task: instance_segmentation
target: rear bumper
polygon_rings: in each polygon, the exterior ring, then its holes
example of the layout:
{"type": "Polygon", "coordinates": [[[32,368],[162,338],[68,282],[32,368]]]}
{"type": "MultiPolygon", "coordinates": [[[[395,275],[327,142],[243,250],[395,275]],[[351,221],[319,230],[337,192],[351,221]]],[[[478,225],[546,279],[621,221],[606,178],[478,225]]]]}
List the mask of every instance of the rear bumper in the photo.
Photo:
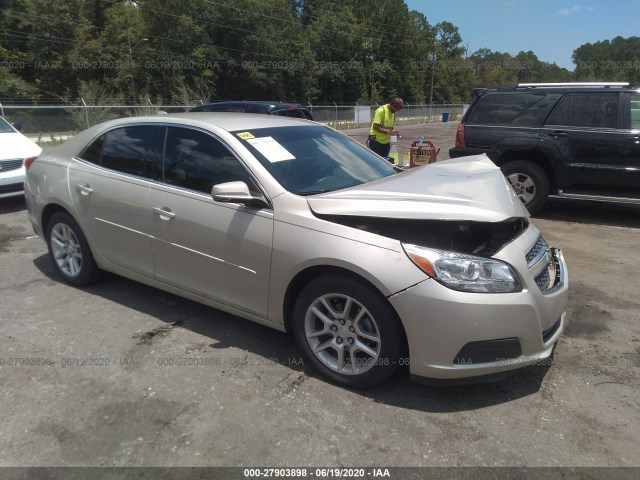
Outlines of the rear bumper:
{"type": "Polygon", "coordinates": [[[488,150],[478,148],[462,147],[454,147],[449,150],[449,154],[450,158],[455,158],[474,155],[479,155],[484,153],[488,150]]]}

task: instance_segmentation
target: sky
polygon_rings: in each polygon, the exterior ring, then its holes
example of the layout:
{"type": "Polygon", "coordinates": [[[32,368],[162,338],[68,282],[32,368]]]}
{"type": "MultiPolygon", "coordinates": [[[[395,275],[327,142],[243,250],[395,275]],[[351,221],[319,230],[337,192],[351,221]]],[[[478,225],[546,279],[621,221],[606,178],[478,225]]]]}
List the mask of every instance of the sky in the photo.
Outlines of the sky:
{"type": "Polygon", "coordinates": [[[424,13],[431,25],[444,21],[449,21],[459,28],[465,46],[470,54],[482,48],[516,55],[521,51],[533,51],[541,61],[553,63],[572,71],[576,68],[571,59],[574,50],[584,44],[613,39],[617,36],[627,37],[640,35],[640,0],[533,0],[405,0],[410,10],[416,10],[424,13]]]}

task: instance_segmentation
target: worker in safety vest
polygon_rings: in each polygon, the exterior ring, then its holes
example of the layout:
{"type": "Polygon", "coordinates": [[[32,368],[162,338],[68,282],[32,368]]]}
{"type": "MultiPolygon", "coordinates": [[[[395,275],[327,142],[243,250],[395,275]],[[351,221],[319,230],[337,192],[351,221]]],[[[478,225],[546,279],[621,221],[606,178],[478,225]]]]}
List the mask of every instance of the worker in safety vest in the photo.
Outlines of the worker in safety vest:
{"type": "Polygon", "coordinates": [[[404,104],[401,98],[395,97],[388,103],[376,109],[370,131],[368,143],[370,149],[376,153],[383,157],[388,157],[390,149],[390,136],[398,134],[398,131],[394,129],[395,117],[396,112],[403,108],[404,104]]]}

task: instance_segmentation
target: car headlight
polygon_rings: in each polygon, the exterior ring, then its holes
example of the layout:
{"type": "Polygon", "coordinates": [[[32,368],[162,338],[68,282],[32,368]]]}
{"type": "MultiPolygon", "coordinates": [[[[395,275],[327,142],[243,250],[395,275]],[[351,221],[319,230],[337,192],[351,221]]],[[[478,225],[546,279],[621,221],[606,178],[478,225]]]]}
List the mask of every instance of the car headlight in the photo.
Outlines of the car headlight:
{"type": "Polygon", "coordinates": [[[503,293],[518,292],[522,290],[518,277],[512,267],[505,263],[498,260],[435,249],[409,244],[403,244],[404,251],[413,262],[417,266],[428,275],[447,287],[458,291],[481,293],[503,293]]]}

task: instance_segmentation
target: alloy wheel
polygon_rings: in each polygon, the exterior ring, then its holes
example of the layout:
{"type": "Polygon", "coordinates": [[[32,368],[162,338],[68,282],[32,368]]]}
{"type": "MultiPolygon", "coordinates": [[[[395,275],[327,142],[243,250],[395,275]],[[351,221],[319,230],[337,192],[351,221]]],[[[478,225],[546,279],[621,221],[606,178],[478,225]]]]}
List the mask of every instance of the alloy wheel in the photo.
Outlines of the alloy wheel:
{"type": "Polygon", "coordinates": [[[57,223],[51,231],[51,247],[54,259],[61,271],[66,275],[70,277],[75,277],[81,272],[82,266],[82,253],[79,241],[74,231],[67,225],[63,223],[57,223]]]}
{"type": "Polygon", "coordinates": [[[353,298],[344,294],[330,293],[317,298],[308,308],[305,318],[304,329],[305,336],[311,350],[317,359],[324,365],[335,372],[346,375],[359,375],[369,370],[376,365],[380,357],[381,345],[381,336],[375,320],[366,307],[353,298]]]}
{"type": "Polygon", "coordinates": [[[529,204],[535,197],[536,193],[536,185],[533,179],[528,175],[521,173],[514,173],[507,176],[507,178],[515,192],[525,205],[529,204]]]}

